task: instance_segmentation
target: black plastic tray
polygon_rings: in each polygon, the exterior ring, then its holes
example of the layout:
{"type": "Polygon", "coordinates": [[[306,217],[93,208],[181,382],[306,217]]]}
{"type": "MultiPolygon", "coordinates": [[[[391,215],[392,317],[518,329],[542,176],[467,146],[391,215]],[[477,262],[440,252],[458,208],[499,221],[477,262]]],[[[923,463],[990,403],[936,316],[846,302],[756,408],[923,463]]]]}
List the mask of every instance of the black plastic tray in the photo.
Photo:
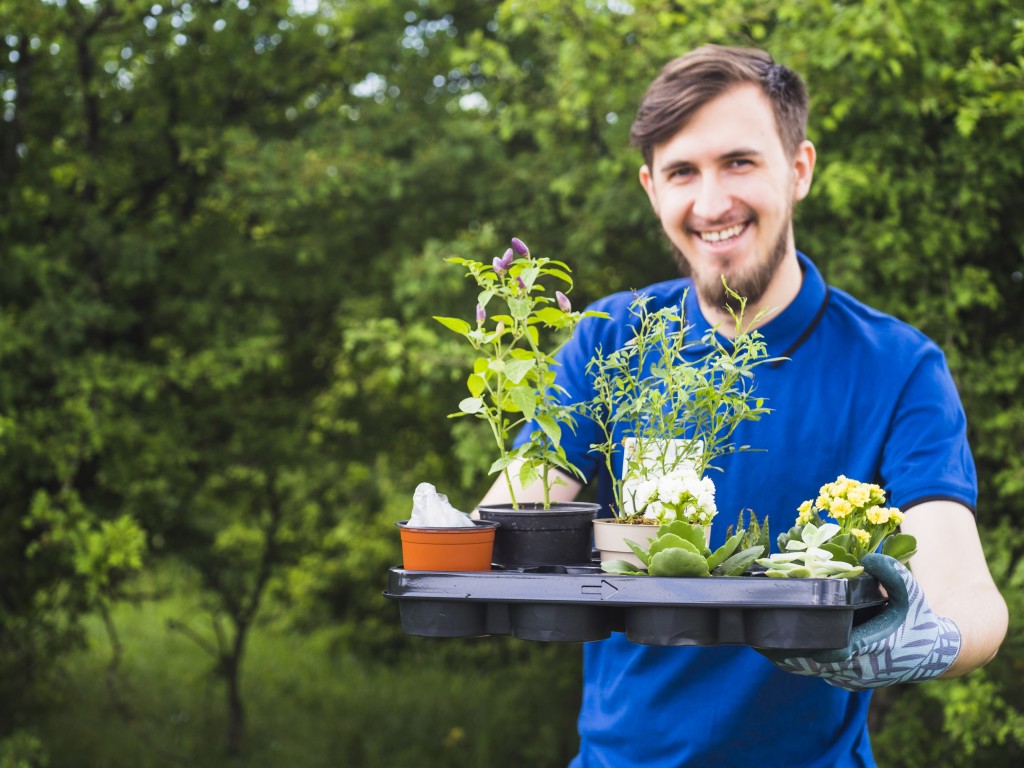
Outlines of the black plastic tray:
{"type": "Polygon", "coordinates": [[[510,634],[524,640],[583,642],[604,639],[614,631],[625,632],[629,640],[641,644],[672,646],[739,644],[768,649],[828,649],[846,646],[852,628],[876,614],[886,602],[876,579],[867,575],[852,579],[774,579],[757,575],[737,577],[673,578],[617,576],[603,573],[599,566],[552,566],[471,573],[414,571],[392,567],[385,596],[398,601],[402,626],[407,634],[431,637],[467,637],[510,634]]]}

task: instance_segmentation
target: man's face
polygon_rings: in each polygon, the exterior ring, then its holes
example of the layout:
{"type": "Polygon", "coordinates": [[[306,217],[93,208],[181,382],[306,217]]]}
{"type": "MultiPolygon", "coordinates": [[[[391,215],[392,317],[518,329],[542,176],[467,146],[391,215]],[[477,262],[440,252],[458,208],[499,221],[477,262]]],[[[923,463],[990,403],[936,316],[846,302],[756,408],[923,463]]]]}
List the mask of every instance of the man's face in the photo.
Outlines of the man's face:
{"type": "Polygon", "coordinates": [[[731,288],[755,305],[760,302],[784,260],[795,257],[792,229],[792,206],[808,193],[814,164],[814,148],[805,141],[791,158],[780,140],[769,100],[756,85],[740,85],[729,90],[697,111],[688,123],[666,143],[654,147],[651,168],[645,165],[639,174],[642,183],[670,241],[683,256],[703,303],[720,309],[727,303],[722,283],[723,275],[731,288]]]}

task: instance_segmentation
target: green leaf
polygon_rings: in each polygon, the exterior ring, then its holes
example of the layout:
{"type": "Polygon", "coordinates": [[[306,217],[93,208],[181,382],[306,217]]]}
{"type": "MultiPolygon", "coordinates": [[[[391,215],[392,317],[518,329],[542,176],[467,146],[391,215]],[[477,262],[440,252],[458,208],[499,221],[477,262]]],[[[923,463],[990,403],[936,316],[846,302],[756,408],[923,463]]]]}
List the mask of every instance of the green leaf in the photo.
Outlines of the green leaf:
{"type": "Polygon", "coordinates": [[[810,570],[805,567],[798,567],[791,569],[769,569],[765,571],[766,576],[773,578],[809,578],[811,574],[810,570]]]}
{"type": "Polygon", "coordinates": [[[464,320],[457,318],[434,316],[433,319],[452,331],[464,336],[469,333],[472,327],[469,323],[464,320]]]}
{"type": "Polygon", "coordinates": [[[469,375],[467,379],[467,387],[473,398],[479,399],[482,393],[485,391],[486,385],[485,379],[481,376],[475,373],[469,375]]]}
{"type": "Polygon", "coordinates": [[[686,540],[692,544],[698,552],[703,552],[706,545],[706,535],[703,527],[681,520],[676,520],[662,525],[659,529],[658,536],[669,535],[676,535],[686,540]]]}
{"type": "Polygon", "coordinates": [[[512,464],[514,460],[511,456],[502,456],[493,462],[488,471],[489,474],[495,474],[502,471],[512,464]]]}
{"type": "Polygon", "coordinates": [[[536,399],[536,393],[531,387],[516,387],[509,391],[509,397],[515,405],[524,415],[527,420],[533,420],[537,402],[536,399]]]}
{"type": "Polygon", "coordinates": [[[511,316],[514,320],[523,321],[528,318],[532,309],[532,302],[526,299],[508,298],[508,305],[511,316]]]}
{"type": "Polygon", "coordinates": [[[650,545],[649,552],[652,557],[658,552],[671,548],[681,548],[696,554],[701,554],[701,550],[690,541],[680,536],[673,533],[663,535],[659,535],[650,545]]]}
{"type": "Polygon", "coordinates": [[[548,268],[541,271],[545,274],[556,277],[562,280],[567,285],[571,287],[573,285],[573,281],[571,277],[567,272],[557,269],[548,268]]]}
{"type": "Polygon", "coordinates": [[[522,463],[519,475],[519,482],[522,487],[526,488],[540,480],[540,474],[535,462],[527,462],[522,463]]]}
{"type": "Polygon", "coordinates": [[[561,310],[554,307],[548,306],[540,309],[534,312],[534,319],[548,326],[557,328],[565,325],[567,320],[567,315],[561,310]]]}
{"type": "Polygon", "coordinates": [[[905,564],[917,551],[917,545],[916,538],[908,534],[898,533],[889,536],[884,541],[882,547],[882,554],[892,557],[898,561],[905,564]]]}
{"type": "Polygon", "coordinates": [[[649,575],[654,576],[683,577],[702,577],[710,575],[707,560],[700,555],[681,547],[673,547],[652,555],[648,569],[649,575]]]}
{"type": "Polygon", "coordinates": [[[758,558],[755,562],[767,568],[773,568],[777,570],[787,570],[802,567],[799,563],[777,559],[778,555],[773,555],[769,557],[758,558]]]}
{"type": "Polygon", "coordinates": [[[650,555],[648,551],[635,542],[627,539],[625,542],[633,552],[645,565],[649,565],[650,559],[650,555]]]}
{"type": "Polygon", "coordinates": [[[832,554],[833,562],[843,562],[848,564],[852,567],[857,565],[857,558],[850,552],[842,546],[833,540],[822,545],[820,548],[832,554]]]}
{"type": "Polygon", "coordinates": [[[551,417],[544,415],[537,415],[536,422],[552,442],[557,445],[560,444],[561,430],[558,424],[551,417]]]}
{"type": "MultiPolygon", "coordinates": [[[[743,532],[739,532],[728,538],[725,543],[713,552],[708,559],[709,568],[713,570],[721,564],[734,553],[740,542],[743,537],[743,532]]],[[[760,548],[758,549],[764,551],[760,548]]]]}
{"type": "Polygon", "coordinates": [[[804,528],[802,534],[802,541],[809,547],[819,547],[838,533],[841,529],[837,523],[827,522],[818,527],[809,522],[804,528]]]}
{"type": "Polygon", "coordinates": [[[517,359],[506,362],[504,368],[504,374],[510,382],[518,385],[534,366],[535,362],[533,359],[527,360],[519,360],[517,359]]]}
{"type": "Polygon", "coordinates": [[[831,575],[832,578],[837,578],[850,579],[858,577],[864,572],[864,568],[861,566],[857,566],[853,568],[845,571],[840,571],[831,575]]]}
{"type": "MultiPolygon", "coordinates": [[[[518,269],[513,268],[512,272],[516,277],[520,278],[527,287],[528,288],[533,286],[540,274],[540,269],[535,266],[531,266],[518,269]]],[[[515,267],[523,263],[524,262],[514,262],[515,267]]]]}
{"type": "Polygon", "coordinates": [[[715,571],[716,575],[729,576],[740,576],[764,553],[765,547],[761,545],[754,545],[754,546],[741,550],[725,560],[715,571]]]}
{"type": "Polygon", "coordinates": [[[842,533],[832,538],[828,543],[836,545],[841,550],[845,552],[851,552],[857,545],[857,541],[851,533],[842,533]]]}
{"type": "Polygon", "coordinates": [[[484,410],[484,404],[482,399],[478,397],[470,397],[462,400],[459,404],[459,410],[464,413],[469,414],[477,414],[484,410]]]}
{"type": "Polygon", "coordinates": [[[647,576],[647,572],[638,568],[633,564],[625,560],[619,559],[601,561],[601,568],[603,572],[615,575],[624,575],[647,576]]]}
{"type": "Polygon", "coordinates": [[[779,550],[785,551],[789,541],[802,541],[802,534],[804,526],[800,525],[795,525],[786,532],[781,534],[780,533],[777,539],[777,543],[779,550]]]}

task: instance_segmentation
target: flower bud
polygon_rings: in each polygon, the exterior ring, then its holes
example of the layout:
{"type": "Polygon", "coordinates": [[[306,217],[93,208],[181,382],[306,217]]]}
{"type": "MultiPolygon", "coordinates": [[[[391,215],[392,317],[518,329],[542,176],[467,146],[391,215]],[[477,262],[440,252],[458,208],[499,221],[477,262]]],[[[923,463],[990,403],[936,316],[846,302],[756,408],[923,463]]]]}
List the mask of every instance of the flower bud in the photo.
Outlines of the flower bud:
{"type": "Polygon", "coordinates": [[[496,326],[495,330],[495,334],[499,337],[503,334],[505,330],[505,326],[503,321],[499,321],[496,326]]]}
{"type": "Polygon", "coordinates": [[[482,304],[478,303],[476,307],[476,321],[479,326],[485,321],[487,316],[486,311],[482,304]]]}
{"type": "Polygon", "coordinates": [[[526,285],[524,281],[523,281],[521,277],[517,277],[517,285],[520,290],[525,291],[526,289],[526,285]]]}
{"type": "Polygon", "coordinates": [[[492,263],[493,268],[496,273],[502,274],[508,270],[515,256],[513,250],[509,247],[501,258],[495,257],[492,263]]]}
{"type": "Polygon", "coordinates": [[[529,255],[529,250],[525,243],[518,238],[514,237],[511,240],[512,249],[514,249],[515,253],[521,256],[529,255]]]}
{"type": "Polygon", "coordinates": [[[567,296],[562,291],[555,291],[555,297],[559,308],[564,312],[569,313],[572,309],[571,303],[567,296]]]}

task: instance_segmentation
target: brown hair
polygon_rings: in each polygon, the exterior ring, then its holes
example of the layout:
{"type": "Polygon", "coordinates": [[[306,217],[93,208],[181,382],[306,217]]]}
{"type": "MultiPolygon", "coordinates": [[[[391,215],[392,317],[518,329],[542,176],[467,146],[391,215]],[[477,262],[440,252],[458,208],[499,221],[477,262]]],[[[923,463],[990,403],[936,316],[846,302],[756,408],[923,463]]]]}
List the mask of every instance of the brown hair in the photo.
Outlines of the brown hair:
{"type": "Polygon", "coordinates": [[[650,85],[642,101],[630,131],[631,142],[640,149],[647,164],[652,165],[654,147],[670,140],[700,108],[734,86],[751,83],[759,86],[772,103],[777,130],[785,150],[791,157],[806,135],[808,97],[804,83],[794,71],[774,61],[768,53],[757,49],[705,45],[669,62],[650,85]]]}

